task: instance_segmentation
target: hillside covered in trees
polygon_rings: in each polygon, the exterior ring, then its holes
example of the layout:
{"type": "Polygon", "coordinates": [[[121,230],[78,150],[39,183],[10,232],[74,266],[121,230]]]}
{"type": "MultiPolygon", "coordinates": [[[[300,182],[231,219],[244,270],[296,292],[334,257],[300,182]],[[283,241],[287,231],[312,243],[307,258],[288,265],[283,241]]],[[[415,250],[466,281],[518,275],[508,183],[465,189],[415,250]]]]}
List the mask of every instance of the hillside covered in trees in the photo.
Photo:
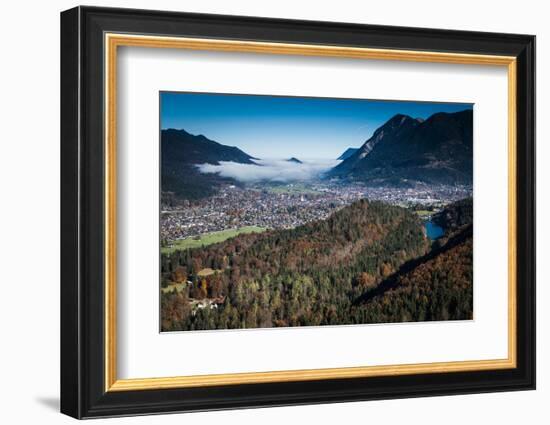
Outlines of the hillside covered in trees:
{"type": "Polygon", "coordinates": [[[376,130],[371,137],[356,151],[329,172],[329,176],[349,180],[357,180],[385,186],[413,186],[417,183],[432,184],[471,184],[473,176],[473,109],[467,108],[462,111],[451,113],[439,112],[432,115],[425,120],[402,114],[397,114],[376,130]]]}
{"type": "Polygon", "coordinates": [[[423,222],[413,211],[379,202],[361,200],[336,212],[326,220],[312,222],[292,229],[268,231],[260,234],[244,234],[210,246],[179,251],[161,257],[161,327],[163,331],[351,324],[430,320],[467,319],[472,318],[472,222],[467,220],[467,214],[460,214],[461,220],[452,219],[456,209],[463,206],[452,205],[442,212],[438,222],[445,230],[445,236],[433,244],[425,235],[423,222]]]}
{"type": "Polygon", "coordinates": [[[252,157],[236,147],[224,145],[209,139],[203,135],[193,135],[182,129],[163,129],[161,133],[161,182],[163,203],[170,204],[178,200],[194,200],[210,196],[217,192],[220,186],[224,184],[239,184],[233,179],[225,178],[215,174],[202,174],[196,166],[200,164],[217,164],[221,161],[229,161],[241,164],[254,164],[252,157]]]}

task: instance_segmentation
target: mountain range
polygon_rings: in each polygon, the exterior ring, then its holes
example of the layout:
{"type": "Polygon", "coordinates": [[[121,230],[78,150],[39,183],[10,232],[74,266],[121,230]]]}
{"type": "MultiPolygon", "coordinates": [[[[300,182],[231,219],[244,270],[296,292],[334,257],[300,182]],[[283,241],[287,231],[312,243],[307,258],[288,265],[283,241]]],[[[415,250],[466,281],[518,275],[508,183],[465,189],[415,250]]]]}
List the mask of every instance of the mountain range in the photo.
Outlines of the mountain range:
{"type": "MultiPolygon", "coordinates": [[[[324,177],[345,182],[359,181],[374,185],[408,187],[420,184],[473,184],[473,110],[465,110],[457,113],[437,113],[424,120],[401,114],[395,115],[375,131],[372,136],[359,148],[348,148],[340,157],[342,162],[327,172],[324,177]]],[[[166,129],[161,131],[162,194],[164,203],[179,199],[198,199],[210,196],[223,184],[239,184],[237,180],[214,173],[201,173],[197,166],[201,164],[219,165],[221,161],[261,166],[254,162],[255,158],[236,147],[223,145],[202,135],[193,135],[182,129],[166,129]]],[[[288,161],[298,164],[303,162],[292,156],[288,161]]]]}
{"type": "Polygon", "coordinates": [[[209,139],[202,135],[193,135],[182,129],[166,129],[161,131],[161,159],[162,169],[161,178],[162,182],[163,202],[169,202],[174,197],[181,199],[199,199],[214,194],[222,183],[238,184],[232,179],[222,177],[217,174],[202,174],[195,165],[208,163],[218,166],[220,161],[225,161],[246,164],[254,164],[254,158],[236,147],[227,146],[209,139]]]}
{"type": "Polygon", "coordinates": [[[473,110],[465,110],[457,113],[437,113],[424,120],[400,114],[396,115],[376,130],[372,136],[355,152],[341,163],[328,172],[328,176],[348,180],[357,180],[375,184],[395,186],[405,186],[417,183],[436,184],[471,184],[473,177],[473,110]]]}

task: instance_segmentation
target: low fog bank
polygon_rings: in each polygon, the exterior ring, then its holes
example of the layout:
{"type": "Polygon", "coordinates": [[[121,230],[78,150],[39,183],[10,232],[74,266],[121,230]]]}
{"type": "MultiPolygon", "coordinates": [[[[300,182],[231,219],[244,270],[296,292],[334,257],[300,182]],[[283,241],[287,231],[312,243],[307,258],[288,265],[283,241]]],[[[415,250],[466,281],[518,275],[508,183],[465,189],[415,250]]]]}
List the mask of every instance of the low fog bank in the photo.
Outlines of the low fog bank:
{"type": "Polygon", "coordinates": [[[254,183],[263,181],[283,183],[298,181],[307,181],[314,180],[322,176],[326,172],[342,161],[329,159],[313,160],[305,160],[301,159],[302,163],[293,162],[283,159],[264,159],[253,161],[257,164],[245,164],[221,161],[219,165],[207,164],[196,165],[202,173],[216,173],[223,177],[227,177],[232,178],[244,183],[254,183]]]}

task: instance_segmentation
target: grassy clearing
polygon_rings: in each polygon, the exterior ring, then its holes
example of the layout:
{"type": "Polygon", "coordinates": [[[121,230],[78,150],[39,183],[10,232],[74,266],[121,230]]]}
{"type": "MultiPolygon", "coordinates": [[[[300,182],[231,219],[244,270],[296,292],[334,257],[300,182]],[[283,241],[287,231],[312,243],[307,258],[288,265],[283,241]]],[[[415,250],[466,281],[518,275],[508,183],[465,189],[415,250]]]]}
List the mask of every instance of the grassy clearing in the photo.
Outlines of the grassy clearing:
{"type": "Polygon", "coordinates": [[[209,233],[201,236],[199,239],[190,238],[174,241],[171,246],[161,248],[161,254],[170,254],[176,251],[189,249],[193,248],[202,247],[227,240],[228,239],[244,233],[259,233],[265,231],[266,228],[255,226],[247,226],[236,229],[232,229],[209,233]]]}
{"type": "Polygon", "coordinates": [[[429,216],[434,214],[434,211],[422,210],[417,210],[419,211],[415,211],[420,217],[424,217],[429,216]]]}
{"type": "Polygon", "coordinates": [[[169,285],[163,288],[161,288],[161,291],[164,293],[170,293],[174,290],[176,290],[178,292],[180,292],[185,288],[186,284],[184,283],[172,283],[174,284],[169,284],[169,285]]]}
{"type": "Polygon", "coordinates": [[[210,276],[211,275],[217,272],[217,270],[214,270],[210,268],[204,268],[197,273],[197,276],[202,277],[210,276]]]}

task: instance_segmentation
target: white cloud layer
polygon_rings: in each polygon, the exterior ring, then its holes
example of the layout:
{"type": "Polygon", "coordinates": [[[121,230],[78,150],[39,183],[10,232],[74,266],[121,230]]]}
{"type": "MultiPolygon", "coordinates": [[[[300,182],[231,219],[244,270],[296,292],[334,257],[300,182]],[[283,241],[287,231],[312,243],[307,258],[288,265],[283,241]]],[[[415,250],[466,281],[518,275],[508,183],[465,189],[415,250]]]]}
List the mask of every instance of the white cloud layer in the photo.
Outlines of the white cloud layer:
{"type": "Polygon", "coordinates": [[[219,165],[207,164],[196,165],[202,173],[218,173],[220,176],[233,178],[244,183],[253,183],[263,181],[278,182],[309,181],[317,178],[342,161],[332,160],[302,160],[302,164],[279,159],[254,160],[255,164],[245,164],[221,161],[219,165]]]}

